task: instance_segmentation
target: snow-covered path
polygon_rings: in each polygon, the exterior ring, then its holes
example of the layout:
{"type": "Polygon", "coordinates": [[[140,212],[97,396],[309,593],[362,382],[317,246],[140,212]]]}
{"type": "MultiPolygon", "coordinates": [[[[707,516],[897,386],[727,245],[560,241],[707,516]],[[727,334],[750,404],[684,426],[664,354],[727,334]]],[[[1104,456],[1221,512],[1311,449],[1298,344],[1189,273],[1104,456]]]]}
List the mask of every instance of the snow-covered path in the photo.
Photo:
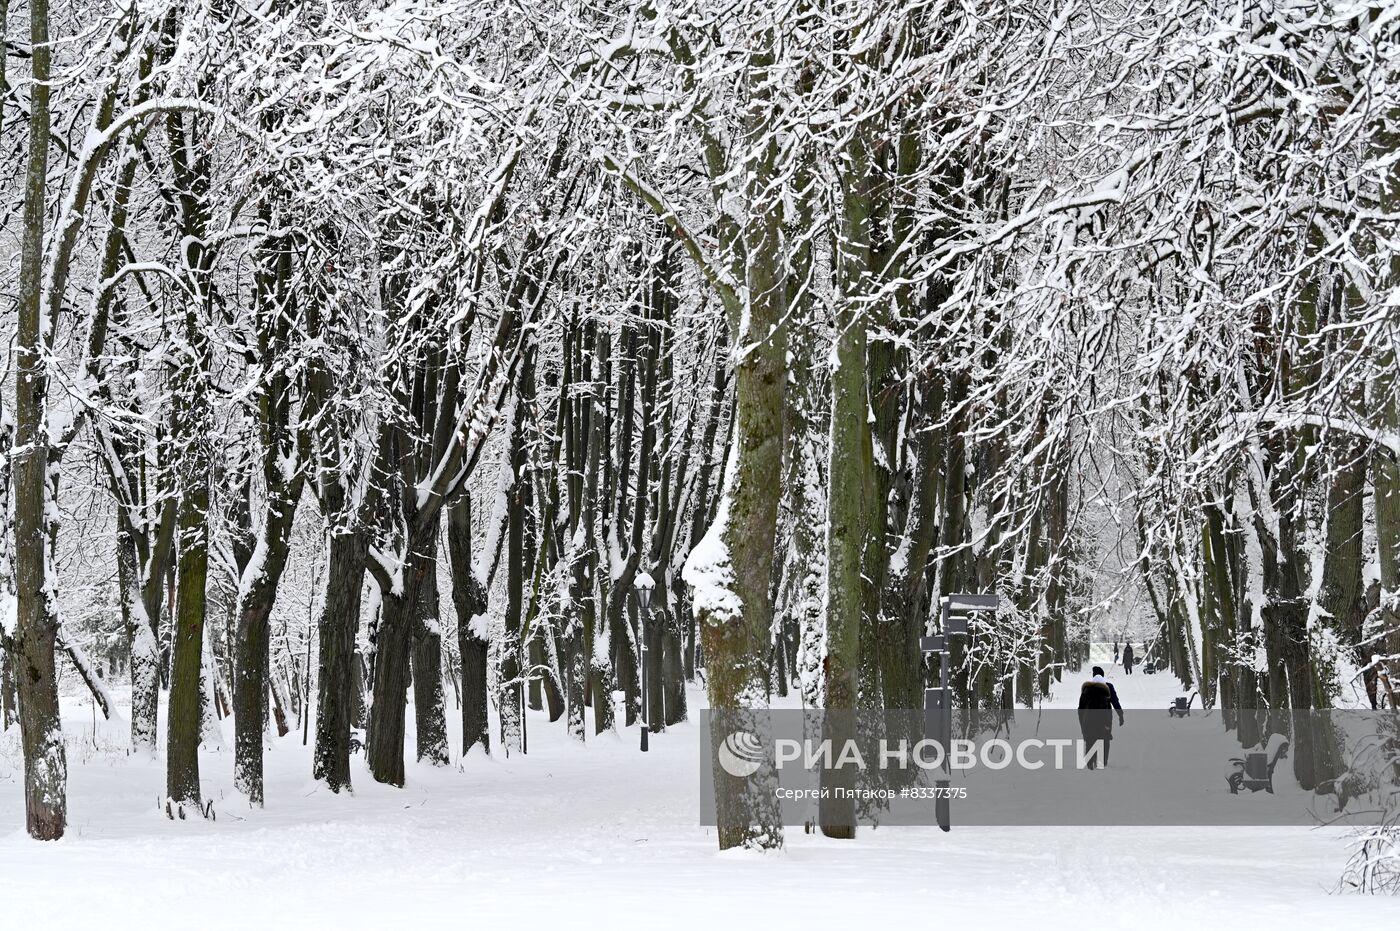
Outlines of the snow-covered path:
{"type": "MultiPolygon", "coordinates": [[[[575,747],[541,716],[531,715],[529,756],[509,759],[470,758],[464,767],[438,770],[412,766],[404,790],[381,788],[359,770],[354,797],[336,797],[313,784],[300,733],[276,741],[268,754],[268,808],[252,812],[232,791],[230,753],[203,756],[204,792],[216,801],[217,821],[170,822],[156,806],[164,784],[163,765],[126,756],[121,735],[94,728],[87,702],[73,701],[67,715],[71,776],[69,837],[55,844],[37,844],[24,837],[14,730],[0,742],[0,928],[93,926],[116,927],[366,928],[469,925],[500,920],[527,927],[567,922],[570,927],[794,927],[817,921],[875,922],[928,916],[960,926],[1057,928],[1088,923],[1121,927],[1202,927],[1238,920],[1253,928],[1296,928],[1346,920],[1393,919],[1393,901],[1329,895],[1348,853],[1341,834],[1300,828],[963,828],[893,827],[863,831],[855,842],[835,842],[789,829],[786,850],[776,855],[719,854],[711,831],[697,826],[698,728],[687,724],[655,737],[648,755],[637,752],[635,729],[575,747]]],[[[1176,684],[1167,677],[1126,677],[1113,673],[1127,705],[1163,709],[1176,684]]]]}
{"type": "MultiPolygon", "coordinates": [[[[1132,674],[1126,674],[1121,665],[1110,662],[1112,651],[1108,644],[1094,644],[1095,647],[1105,646],[1103,658],[1097,657],[1097,650],[1091,653],[1091,663],[1104,667],[1108,679],[1113,683],[1125,709],[1150,709],[1164,712],[1175,697],[1190,694],[1189,690],[1184,692],[1179,681],[1173,675],[1161,673],[1150,675],[1143,674],[1141,666],[1136,665],[1132,674]]],[[[1063,682],[1056,687],[1050,700],[1045,703],[1046,708],[1076,708],[1080,684],[1090,676],[1088,665],[1079,673],[1066,673],[1063,682]]],[[[1192,705],[1199,710],[1201,706],[1198,698],[1192,705]]]]}

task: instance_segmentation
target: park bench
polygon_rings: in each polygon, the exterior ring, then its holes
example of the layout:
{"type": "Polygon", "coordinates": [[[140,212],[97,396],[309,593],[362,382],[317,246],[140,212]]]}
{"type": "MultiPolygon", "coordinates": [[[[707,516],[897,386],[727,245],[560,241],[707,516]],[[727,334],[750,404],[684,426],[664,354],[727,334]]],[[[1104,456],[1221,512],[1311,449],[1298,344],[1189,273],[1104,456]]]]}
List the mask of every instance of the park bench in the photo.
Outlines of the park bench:
{"type": "Polygon", "coordinates": [[[1273,793],[1273,775],[1278,761],[1286,757],[1289,745],[1286,740],[1281,742],[1271,760],[1267,752],[1255,751],[1246,753],[1244,757],[1231,759],[1234,770],[1227,778],[1231,794],[1238,794],[1241,788],[1256,792],[1262,789],[1271,794],[1273,793]]]}
{"type": "Polygon", "coordinates": [[[1178,697],[1173,700],[1173,704],[1168,709],[1169,717],[1186,717],[1190,715],[1190,711],[1191,705],[1198,693],[1194,691],[1190,697],[1178,697]]]}

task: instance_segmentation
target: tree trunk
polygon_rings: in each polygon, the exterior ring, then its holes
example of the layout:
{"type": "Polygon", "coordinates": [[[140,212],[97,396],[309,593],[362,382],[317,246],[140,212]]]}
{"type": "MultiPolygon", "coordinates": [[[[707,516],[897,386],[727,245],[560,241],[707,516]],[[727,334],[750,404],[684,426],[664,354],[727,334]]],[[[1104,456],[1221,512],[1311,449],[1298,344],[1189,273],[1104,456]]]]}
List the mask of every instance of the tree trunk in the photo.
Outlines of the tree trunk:
{"type": "Polygon", "coordinates": [[[686,680],[682,658],[683,646],[682,632],[677,619],[678,612],[667,612],[661,635],[662,652],[661,677],[662,688],[658,690],[662,693],[665,725],[670,726],[687,720],[688,714],[685,686],[686,680]]]}
{"type": "Polygon", "coordinates": [[[0,643],[0,731],[5,731],[18,720],[17,697],[13,662],[8,644],[0,643]]]}
{"type": "Polygon", "coordinates": [[[461,704],[463,735],[462,748],[463,758],[478,744],[488,755],[490,748],[488,715],[487,666],[488,641],[474,629],[475,619],[484,614],[487,606],[486,592],[474,575],[471,551],[471,498],[465,495],[449,509],[447,533],[452,575],[452,595],[458,623],[458,644],[462,667],[462,699],[461,704]]]}
{"type": "MultiPolygon", "coordinates": [[[[718,511],[705,537],[688,558],[685,577],[694,589],[694,604],[704,652],[712,721],[724,725],[711,730],[714,756],[727,732],[742,729],[761,736],[768,733],[762,714],[768,702],[772,609],[771,600],[778,497],[782,474],[782,436],[787,340],[782,324],[785,306],[781,264],[781,210],[768,199],[778,153],[772,133],[769,70],[773,65],[772,34],[759,38],[747,64],[748,106],[744,116],[745,136],[753,152],[743,174],[749,214],[743,233],[746,295],[726,297],[726,312],[734,342],[747,348],[736,367],[735,434],[718,511]]],[[[746,780],[736,779],[716,764],[714,770],[719,847],[781,848],[782,828],[775,796],[776,771],[765,765],[746,780]]]]}
{"type": "Polygon", "coordinates": [[[47,0],[30,0],[31,61],[33,80],[30,90],[30,138],[25,183],[16,347],[15,418],[14,506],[16,617],[9,653],[15,669],[25,773],[26,828],[32,837],[43,840],[62,838],[66,824],[66,761],[60,723],[54,654],[57,620],[49,611],[46,545],[47,464],[48,460],[47,377],[42,353],[46,349],[42,332],[44,227],[50,120],[48,111],[50,67],[47,0]]]}
{"type": "Polygon", "coordinates": [[[435,765],[447,765],[450,761],[446,728],[441,652],[441,629],[437,571],[438,534],[435,527],[428,538],[424,552],[418,556],[424,567],[423,582],[417,598],[412,663],[416,729],[417,760],[435,765]]]}
{"type": "Polygon", "coordinates": [[[1366,669],[1370,662],[1370,650],[1362,644],[1364,623],[1367,611],[1363,576],[1364,562],[1363,546],[1365,486],[1367,477],[1367,458],[1364,450],[1356,442],[1337,443],[1327,495],[1326,545],[1319,596],[1320,605],[1328,616],[1341,644],[1354,645],[1352,658],[1364,671],[1363,682],[1372,709],[1378,707],[1375,669],[1366,669]]]}
{"type": "Polygon", "coordinates": [[[280,571],[256,571],[240,600],[235,644],[234,710],[235,714],[235,762],[234,787],[247,796],[251,806],[262,807],[264,798],[263,759],[264,732],[267,713],[265,698],[267,693],[269,662],[269,619],[273,608],[280,571]]]}
{"type": "MultiPolygon", "coordinates": [[[[290,534],[306,477],[301,458],[307,436],[292,427],[293,384],[284,370],[276,365],[258,397],[262,468],[268,504],[254,551],[237,555],[240,573],[234,653],[235,759],[235,788],[247,795],[253,806],[263,805],[263,730],[267,712],[263,703],[269,674],[269,622],[290,551],[290,534]]],[[[290,329],[298,320],[300,306],[292,289],[293,247],[286,237],[272,237],[260,248],[255,307],[260,355],[276,361],[289,356],[290,329]]],[[[307,407],[313,405],[324,388],[319,359],[310,366],[307,407]]],[[[308,328],[321,335],[316,307],[308,305],[308,328]]],[[[265,201],[261,219],[270,227],[275,225],[270,204],[265,201]]],[[[245,523],[251,524],[246,485],[241,503],[245,523]]]]}
{"type": "Polygon", "coordinates": [[[934,473],[937,453],[933,423],[940,417],[930,379],[924,378],[919,406],[926,407],[913,422],[920,428],[913,438],[911,473],[912,492],[899,545],[891,559],[881,602],[881,674],[885,707],[891,709],[917,709],[922,707],[923,663],[918,638],[923,633],[921,611],[925,598],[924,582],[927,563],[938,530],[937,497],[939,483],[934,473]]]}
{"type": "MultiPolygon", "coordinates": [[[[208,487],[199,465],[200,455],[191,450],[186,455],[192,461],[186,474],[179,507],[179,545],[167,738],[167,794],[171,802],[201,807],[198,754],[201,737],[201,668],[206,596],[208,541],[208,487]]],[[[188,428],[178,432],[182,436],[192,436],[188,428]]]]}
{"type": "Polygon", "coordinates": [[[331,535],[325,596],[318,624],[318,687],[316,739],[313,761],[313,777],[324,781],[333,792],[351,788],[350,757],[351,729],[362,721],[363,703],[359,690],[359,654],[356,648],[356,635],[359,628],[366,553],[364,538],[359,532],[345,531],[331,535]]]}
{"type": "Polygon", "coordinates": [[[498,701],[501,746],[505,755],[525,752],[522,668],[521,656],[524,645],[521,640],[525,567],[524,540],[527,482],[524,475],[523,413],[517,405],[515,427],[511,435],[511,466],[515,479],[510,494],[510,511],[506,549],[507,584],[506,589],[505,630],[500,650],[498,676],[498,701]]]}
{"type": "Polygon", "coordinates": [[[535,629],[528,640],[527,658],[529,670],[527,676],[528,686],[527,707],[532,710],[543,710],[544,700],[541,676],[539,670],[545,666],[545,653],[539,630],[535,629]]]}
{"type": "MultiPolygon", "coordinates": [[[[1400,681],[1400,626],[1400,458],[1393,449],[1377,448],[1372,457],[1372,476],[1380,587],[1380,631],[1389,632],[1378,646],[1367,651],[1378,656],[1391,656],[1379,671],[1393,684],[1400,681]]],[[[1400,429],[1400,400],[1396,370],[1399,363],[1393,331],[1383,345],[1372,386],[1371,408],[1379,412],[1380,428],[1394,436],[1400,429]]],[[[1391,111],[1386,120],[1377,120],[1374,150],[1378,155],[1392,156],[1400,146],[1400,131],[1396,130],[1398,113],[1391,111]]],[[[1400,166],[1392,160],[1381,187],[1380,207],[1382,215],[1393,216],[1400,208],[1400,166]]],[[[1400,251],[1391,248],[1383,285],[1392,295],[1400,284],[1400,251]]]]}
{"type": "MultiPolygon", "coordinates": [[[[611,641],[605,580],[611,569],[604,557],[603,502],[607,500],[607,486],[602,474],[607,471],[608,427],[607,403],[604,395],[596,394],[591,398],[589,472],[586,482],[591,490],[585,492],[586,501],[582,515],[586,551],[584,556],[589,594],[584,604],[584,652],[587,658],[589,701],[594,712],[594,733],[599,734],[615,728],[614,688],[616,684],[610,648],[611,641]]],[[[594,377],[605,386],[608,382],[607,366],[611,343],[606,332],[595,323],[592,332],[595,356],[594,377]]]]}
{"type": "Polygon", "coordinates": [[[123,514],[119,519],[117,550],[119,596],[129,645],[131,694],[131,736],[133,751],[154,755],[156,749],[160,667],[159,647],[156,629],[146,611],[139,584],[140,578],[133,534],[123,514]]]}
{"type": "MultiPolygon", "coordinates": [[[[837,331],[833,359],[828,486],[826,653],[824,661],[825,723],[823,737],[839,748],[854,737],[854,713],[860,705],[861,631],[867,606],[864,576],[867,545],[884,548],[883,526],[875,522],[884,509],[872,501],[873,457],[866,364],[866,309],[861,300],[862,282],[870,263],[870,205],[863,131],[856,130],[846,148],[842,185],[841,247],[838,257],[837,331]]],[[[822,771],[823,796],[819,807],[822,832],[829,837],[850,838],[855,835],[854,770],[829,768],[822,771]]]]}
{"type": "Polygon", "coordinates": [[[409,654],[413,632],[414,613],[424,568],[417,559],[404,569],[402,593],[381,590],[381,613],[374,636],[375,652],[372,701],[367,751],[371,772],[375,781],[401,787],[404,783],[404,757],[406,702],[410,668],[409,654]]]}

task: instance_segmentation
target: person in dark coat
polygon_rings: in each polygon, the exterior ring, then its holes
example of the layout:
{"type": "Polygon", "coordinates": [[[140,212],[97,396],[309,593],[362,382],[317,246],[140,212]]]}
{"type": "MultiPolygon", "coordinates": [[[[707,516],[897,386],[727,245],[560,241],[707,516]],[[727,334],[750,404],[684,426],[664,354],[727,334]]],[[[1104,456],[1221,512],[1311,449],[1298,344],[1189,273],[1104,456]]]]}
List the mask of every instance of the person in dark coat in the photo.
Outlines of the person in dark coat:
{"type": "Polygon", "coordinates": [[[1133,648],[1130,642],[1124,646],[1122,657],[1122,664],[1126,674],[1131,674],[1135,660],[1135,656],[1133,648]]]}
{"type": "Polygon", "coordinates": [[[1113,727],[1112,716],[1116,709],[1120,726],[1124,724],[1124,714],[1114,686],[1106,680],[1103,669],[1096,666],[1092,668],[1093,678],[1082,685],[1078,708],[1083,740],[1089,752],[1088,767],[1093,770],[1100,755],[1106,767],[1109,757],[1113,727]]]}

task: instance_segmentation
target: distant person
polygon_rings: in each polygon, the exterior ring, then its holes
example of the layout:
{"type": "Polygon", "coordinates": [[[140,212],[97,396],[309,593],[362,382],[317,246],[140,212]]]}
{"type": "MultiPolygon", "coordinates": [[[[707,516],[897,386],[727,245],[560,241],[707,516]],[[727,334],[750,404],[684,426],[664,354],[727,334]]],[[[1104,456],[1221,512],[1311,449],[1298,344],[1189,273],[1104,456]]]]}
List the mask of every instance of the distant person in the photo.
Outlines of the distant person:
{"type": "Polygon", "coordinates": [[[1135,660],[1135,655],[1131,643],[1127,643],[1124,648],[1122,655],[1122,665],[1126,674],[1131,674],[1135,660]]]}
{"type": "Polygon", "coordinates": [[[1115,664],[1119,662],[1120,653],[1118,641],[1114,641],[1114,649],[1113,660],[1115,664]]]}
{"type": "Polygon", "coordinates": [[[1124,724],[1124,714],[1114,686],[1106,680],[1102,667],[1094,666],[1092,670],[1093,678],[1082,685],[1078,707],[1082,736],[1088,752],[1088,768],[1095,769],[1099,756],[1107,767],[1111,745],[1113,727],[1112,716],[1116,709],[1120,726],[1124,724]]]}

